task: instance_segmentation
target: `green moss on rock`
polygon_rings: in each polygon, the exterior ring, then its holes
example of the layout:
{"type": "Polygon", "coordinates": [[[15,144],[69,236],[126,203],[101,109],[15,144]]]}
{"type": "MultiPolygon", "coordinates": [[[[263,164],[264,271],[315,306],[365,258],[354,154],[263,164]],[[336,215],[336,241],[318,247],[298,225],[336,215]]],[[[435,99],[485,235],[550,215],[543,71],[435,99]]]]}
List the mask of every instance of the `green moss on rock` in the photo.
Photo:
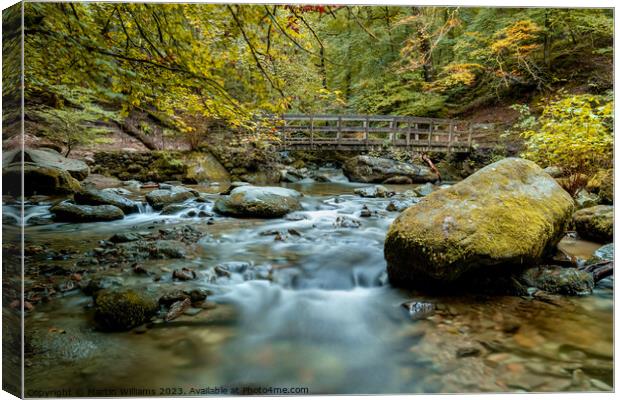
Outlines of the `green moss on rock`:
{"type": "Polygon", "coordinates": [[[128,330],[146,322],[158,311],[159,307],[157,298],[145,292],[140,292],[132,290],[112,291],[114,290],[103,290],[98,292],[95,298],[95,319],[102,330],[119,331],[128,330]]]}
{"type": "Polygon", "coordinates": [[[401,214],[392,224],[387,235],[384,249],[390,279],[393,283],[411,285],[429,280],[451,282],[456,280],[466,273],[478,272],[483,273],[491,265],[495,271],[502,266],[511,271],[517,266],[525,266],[535,262],[561,239],[570,221],[574,208],[573,200],[553,179],[532,162],[515,158],[507,158],[485,167],[468,178],[448,188],[434,192],[401,214]]]}
{"type": "Polygon", "coordinates": [[[575,213],[573,218],[575,227],[580,237],[602,243],[607,243],[613,241],[613,206],[603,205],[587,208],[580,210],[575,213]]]}

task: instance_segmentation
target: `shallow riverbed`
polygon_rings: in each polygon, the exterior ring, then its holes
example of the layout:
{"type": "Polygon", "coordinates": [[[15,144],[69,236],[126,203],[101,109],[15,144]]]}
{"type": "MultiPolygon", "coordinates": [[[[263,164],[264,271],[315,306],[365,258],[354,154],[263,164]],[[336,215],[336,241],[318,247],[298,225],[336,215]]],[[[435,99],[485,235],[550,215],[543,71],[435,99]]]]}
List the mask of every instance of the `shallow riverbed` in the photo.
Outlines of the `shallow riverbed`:
{"type": "MultiPolygon", "coordinates": [[[[151,260],[143,263],[148,270],[166,272],[187,265],[200,273],[218,264],[228,264],[232,273],[212,281],[191,282],[214,292],[208,299],[217,303],[216,307],[140,330],[123,333],[101,333],[92,328],[91,298],[76,290],[35,308],[26,318],[26,335],[36,350],[29,353],[26,371],[26,391],[68,388],[75,395],[132,395],[124,389],[149,389],[142,394],[166,395],[199,394],[190,390],[224,386],[230,388],[307,388],[309,394],[513,391],[610,390],[612,384],[613,296],[611,278],[604,280],[591,296],[544,299],[501,296],[432,297],[393,288],[386,282],[383,242],[387,229],[398,213],[385,211],[390,199],[365,199],[352,194],[356,184],[342,183],[289,184],[303,194],[303,210],[283,219],[267,220],[218,218],[209,226],[202,219],[162,216],[147,208],[118,222],[31,225],[26,228],[28,242],[55,249],[89,250],[116,232],[136,232],[188,224],[205,233],[185,260],[151,260]],[[413,300],[435,303],[436,313],[422,320],[412,320],[401,303],[413,300]],[[378,213],[368,218],[359,217],[363,205],[378,213]]],[[[151,276],[136,275],[119,268],[115,273],[125,284],[151,288],[180,285],[167,278],[154,282],[151,276]]],[[[566,238],[561,249],[579,258],[588,258],[599,245],[566,238]]],[[[34,206],[29,215],[45,216],[46,206],[34,206]]],[[[391,186],[400,193],[413,186],[391,186]]],[[[197,189],[215,194],[214,187],[197,189]]],[[[49,261],[60,265],[71,260],[49,261]]],[[[205,203],[206,212],[213,204],[205,203]]]]}

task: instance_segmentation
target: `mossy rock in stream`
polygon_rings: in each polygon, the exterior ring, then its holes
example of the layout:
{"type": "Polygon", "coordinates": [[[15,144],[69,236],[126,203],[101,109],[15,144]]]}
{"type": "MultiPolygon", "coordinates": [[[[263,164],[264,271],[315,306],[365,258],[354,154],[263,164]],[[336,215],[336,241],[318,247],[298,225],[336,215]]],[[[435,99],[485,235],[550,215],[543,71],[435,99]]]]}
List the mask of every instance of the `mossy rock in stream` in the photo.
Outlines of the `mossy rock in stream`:
{"type": "Polygon", "coordinates": [[[514,273],[536,263],[558,243],[570,222],[574,207],[573,199],[547,174],[533,162],[516,158],[506,158],[484,168],[457,184],[434,192],[406,210],[393,222],[387,234],[384,250],[390,282],[397,285],[424,287],[429,283],[452,283],[465,276],[514,273]]]}
{"type": "Polygon", "coordinates": [[[128,290],[102,290],[96,293],[95,302],[95,320],[100,328],[107,331],[124,331],[147,322],[159,310],[158,297],[144,291],[128,290]]]}
{"type": "Polygon", "coordinates": [[[602,243],[607,243],[613,241],[613,206],[601,205],[583,209],[576,212],[573,218],[576,229],[580,237],[602,243]]]}

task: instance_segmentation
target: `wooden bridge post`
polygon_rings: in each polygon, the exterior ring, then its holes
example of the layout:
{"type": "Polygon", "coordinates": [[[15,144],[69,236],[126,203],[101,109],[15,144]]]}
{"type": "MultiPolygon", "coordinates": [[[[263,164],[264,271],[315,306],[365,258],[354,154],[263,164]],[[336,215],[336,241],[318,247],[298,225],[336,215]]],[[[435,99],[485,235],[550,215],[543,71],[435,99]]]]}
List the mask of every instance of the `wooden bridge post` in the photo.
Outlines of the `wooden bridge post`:
{"type": "Polygon", "coordinates": [[[406,140],[406,146],[409,147],[410,145],[410,140],[412,124],[412,120],[410,119],[408,119],[407,129],[406,140]]]}
{"type": "Polygon", "coordinates": [[[370,117],[366,116],[363,122],[364,132],[364,140],[366,145],[368,144],[369,136],[369,118],[370,117]]]}
{"type": "Polygon", "coordinates": [[[312,114],[310,117],[310,125],[311,123],[310,130],[310,144],[311,148],[314,148],[314,117],[312,114]]]}
{"type": "Polygon", "coordinates": [[[340,116],[338,116],[337,125],[337,142],[339,145],[341,140],[342,126],[342,117],[340,116]]]}
{"type": "Polygon", "coordinates": [[[433,121],[430,121],[429,124],[428,145],[429,149],[428,150],[430,151],[432,141],[433,127],[433,121]]]}
{"type": "Polygon", "coordinates": [[[473,126],[473,123],[471,122],[469,122],[469,126],[468,141],[468,146],[469,150],[471,150],[472,144],[473,126]]]}
{"type": "Polygon", "coordinates": [[[393,143],[395,139],[394,124],[394,119],[393,117],[389,124],[389,141],[393,143]]]}

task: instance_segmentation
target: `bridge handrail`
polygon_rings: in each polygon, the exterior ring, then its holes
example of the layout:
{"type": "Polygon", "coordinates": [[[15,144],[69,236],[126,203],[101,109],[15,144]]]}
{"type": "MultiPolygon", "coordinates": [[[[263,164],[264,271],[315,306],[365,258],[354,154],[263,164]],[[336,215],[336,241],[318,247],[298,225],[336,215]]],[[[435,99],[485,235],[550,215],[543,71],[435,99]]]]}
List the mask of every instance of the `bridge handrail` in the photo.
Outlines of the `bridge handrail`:
{"type": "Polygon", "coordinates": [[[339,145],[376,145],[381,142],[395,146],[420,147],[424,146],[445,148],[449,152],[454,148],[471,148],[475,143],[484,142],[483,137],[495,131],[494,124],[479,124],[461,120],[440,118],[405,116],[351,114],[337,115],[333,114],[284,114],[277,118],[283,123],[275,127],[282,135],[283,144],[310,145],[332,143],[339,145]],[[352,133],[364,134],[361,138],[344,137],[352,133]],[[386,139],[371,138],[370,135],[378,135],[388,134],[386,139]],[[371,126],[371,123],[389,123],[389,126],[371,126]],[[353,126],[346,124],[348,122],[361,122],[361,124],[353,126]],[[336,138],[324,137],[329,133],[336,134],[336,138]],[[295,133],[304,134],[303,138],[293,137],[295,133]],[[327,123],[336,121],[335,126],[327,123]],[[447,136],[447,140],[439,139],[447,136]],[[315,132],[321,135],[316,137],[315,132]]]}

